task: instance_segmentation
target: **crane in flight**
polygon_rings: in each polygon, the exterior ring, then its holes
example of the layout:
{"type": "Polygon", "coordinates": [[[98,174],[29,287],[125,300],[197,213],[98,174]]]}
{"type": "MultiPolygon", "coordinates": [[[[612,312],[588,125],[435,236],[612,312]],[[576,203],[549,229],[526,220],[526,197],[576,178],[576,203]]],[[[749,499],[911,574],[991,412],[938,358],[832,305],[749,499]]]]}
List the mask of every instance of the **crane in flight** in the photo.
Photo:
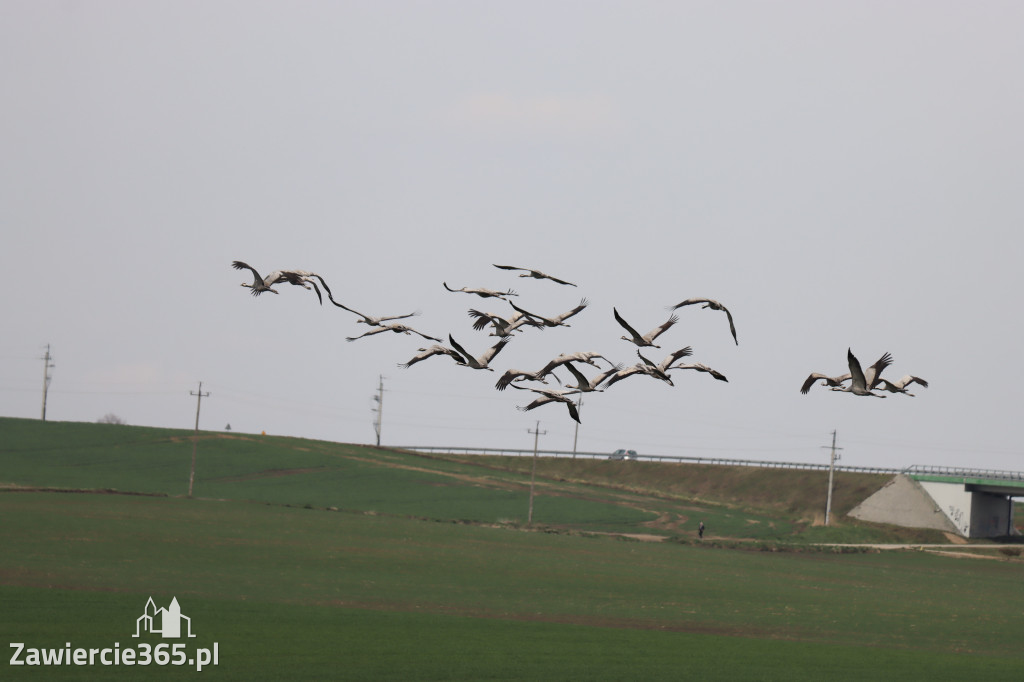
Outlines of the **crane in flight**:
{"type": "Polygon", "coordinates": [[[865,372],[857,358],[853,355],[852,350],[848,348],[848,359],[849,375],[831,377],[817,373],[813,373],[805,380],[800,393],[807,393],[816,380],[823,378],[832,391],[847,392],[858,396],[887,397],[873,392],[879,385],[881,381],[881,374],[893,361],[891,354],[887,352],[865,372]],[[853,379],[849,386],[844,385],[847,379],[853,379]],[[832,383],[839,384],[831,387],[832,383]]]}
{"type": "Polygon", "coordinates": [[[623,369],[621,364],[612,365],[612,367],[596,375],[591,379],[587,379],[583,373],[579,370],[569,361],[562,365],[576,378],[576,385],[566,384],[566,388],[575,389],[580,392],[600,392],[605,389],[597,387],[623,369]]]}
{"type": "Polygon", "coordinates": [[[334,305],[357,315],[360,319],[356,320],[356,323],[361,323],[377,327],[382,326],[384,322],[409,318],[420,315],[421,311],[416,311],[408,314],[384,316],[373,316],[367,315],[337,302],[331,299],[334,305]]]}
{"type": "Polygon", "coordinates": [[[435,341],[440,343],[443,340],[425,334],[403,324],[397,323],[379,325],[358,336],[350,337],[346,337],[346,340],[350,342],[365,337],[389,331],[408,335],[412,334],[416,334],[425,339],[435,341]]]}
{"type": "Polygon", "coordinates": [[[563,353],[550,361],[540,370],[536,373],[542,378],[552,373],[554,369],[568,362],[582,362],[598,368],[595,359],[603,359],[611,365],[615,364],[603,356],[595,352],[574,352],[572,353],[563,353]]]}
{"type": "Polygon", "coordinates": [[[719,381],[728,382],[728,379],[721,373],[702,363],[683,363],[669,367],[668,370],[695,370],[701,372],[709,373],[714,378],[719,381]]]}
{"type": "Polygon", "coordinates": [[[681,307],[696,304],[705,304],[701,306],[704,310],[708,308],[725,312],[727,316],[731,333],[737,346],[738,344],[737,334],[732,314],[726,307],[719,302],[713,299],[696,297],[685,300],[673,306],[669,306],[667,310],[674,311],[681,307]]]}
{"type": "Polygon", "coordinates": [[[514,382],[535,381],[547,384],[546,378],[549,374],[561,383],[557,376],[553,374],[553,370],[560,366],[573,362],[582,362],[597,367],[598,365],[594,360],[598,358],[606,360],[611,365],[612,363],[598,353],[592,352],[577,352],[573,353],[564,353],[549,362],[538,371],[528,371],[516,369],[510,369],[505,371],[495,384],[495,388],[500,391],[504,390],[514,382]]]}
{"type": "Polygon", "coordinates": [[[469,309],[468,314],[476,320],[473,325],[474,330],[481,331],[491,324],[493,328],[489,335],[498,337],[507,336],[513,331],[525,325],[529,325],[543,329],[543,323],[535,321],[526,315],[517,311],[507,319],[492,313],[469,309]]]}
{"type": "Polygon", "coordinates": [[[834,388],[842,388],[844,383],[852,378],[852,374],[848,373],[834,377],[819,373],[811,373],[804,382],[800,390],[801,394],[807,394],[816,381],[822,380],[822,386],[828,386],[834,388]]]}
{"type": "Polygon", "coordinates": [[[494,387],[500,391],[505,390],[508,386],[514,382],[529,381],[535,381],[546,384],[547,382],[539,371],[533,372],[516,369],[507,369],[499,378],[494,387]]]}
{"type": "Polygon", "coordinates": [[[430,357],[438,355],[447,355],[457,362],[462,362],[462,355],[453,349],[439,344],[435,344],[427,348],[420,348],[418,354],[405,363],[399,363],[398,367],[407,368],[430,357]]]}
{"type": "Polygon", "coordinates": [[[493,264],[496,268],[507,270],[521,270],[526,272],[518,275],[520,277],[530,277],[538,279],[547,279],[555,282],[559,284],[576,287],[577,285],[572,283],[546,274],[538,270],[513,266],[493,264]]]}
{"type": "Polygon", "coordinates": [[[606,383],[609,386],[629,376],[637,374],[644,374],[662,380],[674,387],[674,383],[668,373],[669,366],[678,359],[692,355],[692,348],[688,346],[671,353],[659,363],[655,363],[643,355],[638,348],[637,355],[641,358],[642,362],[618,372],[608,379],[606,383]]]}
{"type": "Polygon", "coordinates": [[[630,335],[620,337],[624,340],[630,341],[639,347],[652,347],[659,348],[661,347],[653,343],[655,339],[663,333],[678,321],[678,316],[672,315],[666,322],[643,335],[641,335],[621,317],[615,308],[612,309],[616,320],[630,335]]]}
{"type": "Polygon", "coordinates": [[[928,381],[918,377],[910,375],[905,375],[897,381],[891,382],[885,379],[881,379],[877,388],[893,393],[902,393],[914,398],[914,394],[908,392],[907,387],[916,382],[926,389],[929,385],[928,381]]]}
{"type": "Polygon", "coordinates": [[[525,406],[516,406],[519,411],[528,411],[552,402],[560,402],[566,404],[569,414],[577,423],[581,423],[577,407],[573,400],[567,396],[578,394],[580,391],[558,391],[528,387],[523,387],[511,384],[515,388],[522,390],[527,390],[537,393],[541,396],[525,406]]]}
{"type": "Polygon", "coordinates": [[[509,300],[505,297],[512,296],[518,296],[516,292],[510,289],[506,293],[485,288],[474,288],[464,287],[457,289],[453,289],[443,282],[445,289],[451,292],[462,292],[470,294],[475,294],[484,298],[492,297],[504,300],[509,300]]]}
{"type": "Polygon", "coordinates": [[[485,351],[480,356],[475,357],[470,354],[449,334],[449,340],[451,347],[455,349],[461,357],[461,360],[457,359],[457,363],[474,369],[494,371],[492,367],[489,366],[489,362],[508,344],[512,337],[508,336],[503,337],[499,342],[485,351]]]}
{"type": "Polygon", "coordinates": [[[277,290],[272,288],[273,284],[287,283],[303,287],[308,290],[312,284],[322,306],[322,295],[313,278],[318,279],[330,297],[331,293],[329,288],[321,276],[310,271],[293,269],[289,270],[275,270],[263,278],[256,269],[244,262],[236,260],[232,262],[232,267],[237,270],[249,269],[254,277],[252,284],[242,282],[241,286],[250,288],[252,296],[257,296],[267,291],[278,294],[277,290]]]}
{"type": "Polygon", "coordinates": [[[510,301],[509,304],[518,312],[534,320],[540,325],[548,327],[569,326],[565,321],[582,311],[589,305],[589,301],[584,297],[576,307],[564,313],[550,317],[546,317],[535,314],[525,310],[510,301]]]}

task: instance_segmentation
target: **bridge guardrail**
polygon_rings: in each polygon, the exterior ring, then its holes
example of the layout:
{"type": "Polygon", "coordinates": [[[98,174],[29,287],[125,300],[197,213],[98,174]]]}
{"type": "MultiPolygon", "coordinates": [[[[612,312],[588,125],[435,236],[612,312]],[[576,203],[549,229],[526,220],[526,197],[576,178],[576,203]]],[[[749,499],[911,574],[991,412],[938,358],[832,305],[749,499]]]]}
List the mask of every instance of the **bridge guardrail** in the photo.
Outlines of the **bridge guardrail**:
{"type": "MultiPolygon", "coordinates": [[[[806,463],[753,460],[715,457],[706,457],[638,454],[638,459],[644,461],[654,461],[748,467],[829,471],[830,465],[823,463],[806,463]]],[[[481,448],[446,446],[387,446],[416,452],[429,453],[476,455],[533,456],[534,450],[502,448],[481,448]]],[[[565,457],[587,459],[609,459],[610,452],[576,452],[560,450],[538,450],[537,455],[543,456],[565,457]]],[[[899,474],[903,471],[897,468],[853,466],[836,464],[833,470],[855,473],[899,474]]]]}
{"type": "Polygon", "coordinates": [[[910,475],[918,474],[961,477],[1013,481],[1024,481],[1024,473],[1001,470],[983,469],[943,466],[921,465],[914,464],[904,469],[899,472],[910,475]]]}

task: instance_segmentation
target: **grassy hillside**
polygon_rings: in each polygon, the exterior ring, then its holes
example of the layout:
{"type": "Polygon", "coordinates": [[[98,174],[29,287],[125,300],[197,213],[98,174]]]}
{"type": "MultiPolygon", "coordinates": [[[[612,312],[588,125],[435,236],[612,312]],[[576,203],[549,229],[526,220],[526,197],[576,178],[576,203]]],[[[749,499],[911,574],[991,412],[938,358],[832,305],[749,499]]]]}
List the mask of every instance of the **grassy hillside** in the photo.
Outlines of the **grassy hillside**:
{"type": "MultiPolygon", "coordinates": [[[[832,527],[821,528],[827,490],[827,473],[703,465],[542,458],[538,460],[533,519],[537,525],[573,530],[657,535],[693,540],[699,520],[707,524],[707,540],[735,539],[773,542],[803,540],[822,542],[945,541],[941,533],[865,524],[842,518],[846,512],[889,480],[881,475],[838,473],[834,482],[832,527]]],[[[199,498],[248,500],[287,505],[352,510],[481,523],[516,525],[526,523],[531,458],[427,455],[322,441],[201,431],[198,443],[194,495],[199,498]]],[[[0,485],[76,489],[101,489],[175,496],[186,495],[193,444],[192,431],[131,426],[0,418],[0,485]]]]}
{"type": "MultiPolygon", "coordinates": [[[[779,511],[812,519],[823,515],[827,493],[828,473],[824,471],[808,471],[713,465],[618,461],[562,458],[539,458],[537,474],[560,480],[570,480],[612,486],[647,494],[687,498],[693,500],[779,511]]],[[[891,475],[835,472],[833,484],[833,511],[839,515],[845,514],[891,479],[891,475]]],[[[528,472],[531,462],[529,457],[488,457],[461,458],[510,471],[528,472]]]]}

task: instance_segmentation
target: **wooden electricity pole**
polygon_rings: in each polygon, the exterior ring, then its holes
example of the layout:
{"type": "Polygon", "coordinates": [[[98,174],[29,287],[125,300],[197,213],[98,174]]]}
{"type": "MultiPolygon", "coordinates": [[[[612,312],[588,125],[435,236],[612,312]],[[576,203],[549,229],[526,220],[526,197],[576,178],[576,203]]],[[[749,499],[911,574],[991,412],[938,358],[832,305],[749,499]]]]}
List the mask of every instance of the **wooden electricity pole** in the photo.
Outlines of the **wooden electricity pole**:
{"type": "Polygon", "coordinates": [[[194,392],[190,391],[190,395],[197,396],[197,408],[195,426],[195,431],[193,439],[193,445],[191,465],[188,492],[188,497],[192,498],[193,492],[193,488],[196,460],[196,452],[199,435],[199,421],[201,402],[202,397],[207,397],[211,394],[209,392],[205,393],[202,392],[202,382],[199,382],[198,392],[194,392]]]}
{"type": "Polygon", "coordinates": [[[383,397],[384,390],[383,385],[383,376],[379,374],[379,381],[378,394],[372,398],[377,403],[377,407],[372,410],[372,411],[376,412],[376,418],[374,426],[376,434],[376,443],[377,447],[380,447],[381,439],[382,419],[383,397]]]}
{"type": "Polygon", "coordinates": [[[48,388],[51,378],[49,370],[55,366],[55,365],[51,363],[52,357],[50,353],[50,344],[47,344],[45,354],[42,359],[44,360],[44,376],[42,402],[42,407],[41,420],[46,421],[46,415],[48,388]]]}
{"type": "MultiPolygon", "coordinates": [[[[573,459],[576,459],[579,424],[578,420],[575,426],[573,446],[573,459]]],[[[581,411],[583,399],[583,393],[581,392],[578,399],[577,406],[577,412],[580,413],[581,411]]]]}
{"type": "MultiPolygon", "coordinates": [[[[837,433],[834,429],[832,433],[831,453],[828,482],[828,487],[824,525],[829,526],[831,509],[834,469],[836,460],[842,457],[835,452],[844,448],[836,448],[836,437],[837,433]]],[[[830,446],[821,446],[825,448],[830,446]]]]}
{"type": "Polygon", "coordinates": [[[530,489],[528,513],[528,525],[532,525],[535,475],[538,452],[538,447],[539,435],[544,435],[547,431],[541,432],[539,429],[539,421],[537,421],[534,430],[527,432],[535,435],[535,441],[533,459],[531,473],[530,489]]]}

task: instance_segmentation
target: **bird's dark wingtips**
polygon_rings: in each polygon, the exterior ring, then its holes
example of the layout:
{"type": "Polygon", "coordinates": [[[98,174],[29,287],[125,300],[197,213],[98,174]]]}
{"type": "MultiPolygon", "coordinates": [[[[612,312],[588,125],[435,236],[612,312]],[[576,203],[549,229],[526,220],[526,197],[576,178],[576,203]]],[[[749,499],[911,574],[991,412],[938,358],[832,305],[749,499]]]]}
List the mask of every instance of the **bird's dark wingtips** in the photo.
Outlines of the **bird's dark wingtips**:
{"type": "Polygon", "coordinates": [[[332,293],[329,287],[324,279],[318,275],[316,275],[324,289],[328,294],[329,297],[332,297],[332,293]]]}

